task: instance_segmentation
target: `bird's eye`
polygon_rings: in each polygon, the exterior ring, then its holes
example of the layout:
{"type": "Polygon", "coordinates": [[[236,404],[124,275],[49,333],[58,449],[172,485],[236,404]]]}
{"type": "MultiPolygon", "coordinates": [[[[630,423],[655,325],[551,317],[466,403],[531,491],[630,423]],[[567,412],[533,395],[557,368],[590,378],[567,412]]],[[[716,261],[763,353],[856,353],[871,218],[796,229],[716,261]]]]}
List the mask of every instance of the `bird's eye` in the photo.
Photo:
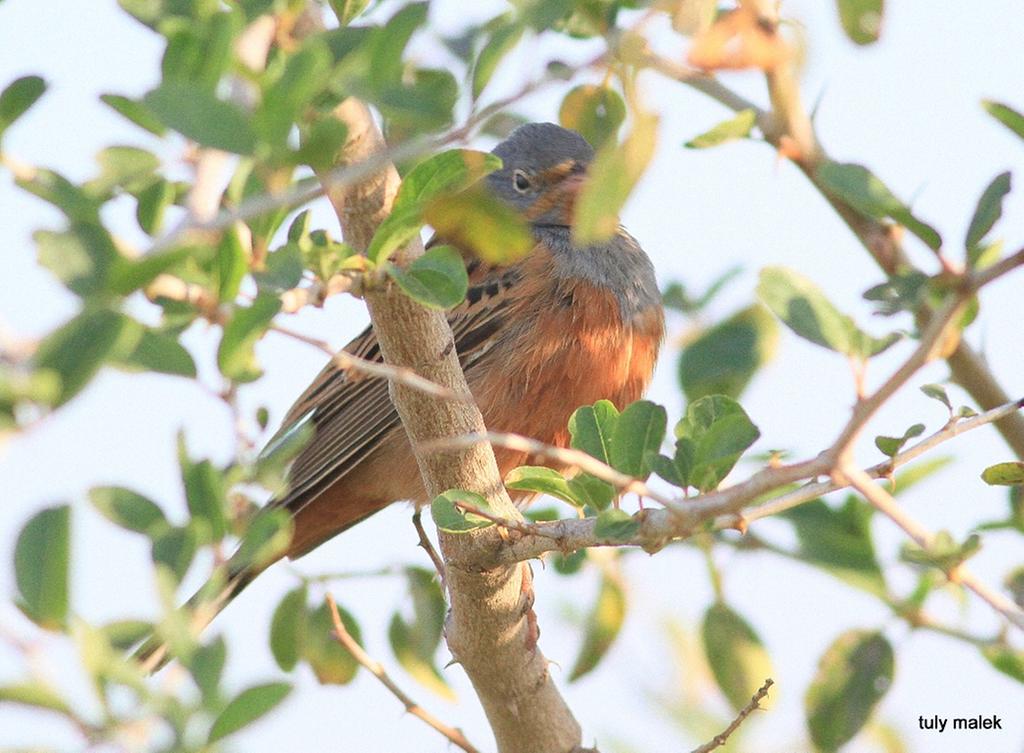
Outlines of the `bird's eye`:
{"type": "Polygon", "coordinates": [[[516,170],[513,175],[513,184],[516,191],[520,193],[526,193],[531,187],[531,182],[529,177],[521,170],[516,170]]]}

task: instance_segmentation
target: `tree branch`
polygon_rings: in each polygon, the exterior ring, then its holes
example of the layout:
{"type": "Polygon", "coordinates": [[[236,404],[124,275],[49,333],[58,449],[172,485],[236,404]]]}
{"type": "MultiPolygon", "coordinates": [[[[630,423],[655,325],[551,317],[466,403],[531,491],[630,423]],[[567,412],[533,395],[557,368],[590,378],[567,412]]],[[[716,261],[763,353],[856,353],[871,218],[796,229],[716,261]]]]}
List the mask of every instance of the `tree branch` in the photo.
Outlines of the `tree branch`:
{"type": "Polygon", "coordinates": [[[728,727],[708,742],[693,750],[692,753],[708,753],[726,744],[727,740],[754,711],[761,709],[760,703],[768,694],[769,689],[774,683],[773,679],[768,678],[752,697],[750,702],[742,709],[728,727]]]}
{"type": "MultiPolygon", "coordinates": [[[[483,570],[477,565],[465,567],[463,554],[479,537],[473,534],[454,536],[440,533],[451,608],[445,635],[454,658],[464,667],[485,710],[501,753],[565,753],[580,744],[581,729],[550,678],[547,661],[539,649],[530,650],[529,603],[524,592],[522,566],[499,565],[483,570]]],[[[428,454],[421,451],[422,444],[443,438],[487,431],[475,403],[441,400],[397,382],[390,382],[392,397],[406,430],[429,495],[433,496],[450,488],[472,489],[486,496],[492,509],[511,520],[521,517],[502,486],[491,446],[484,443],[462,450],[428,454]]],[[[398,368],[410,368],[428,380],[460,394],[469,393],[444,314],[424,308],[390,285],[364,295],[386,364],[398,368]]],[[[366,248],[379,222],[387,215],[399,184],[399,176],[388,159],[382,139],[366,106],[351,98],[340,105],[336,114],[348,125],[348,140],[341,156],[345,164],[377,166],[358,185],[330,183],[328,192],[348,242],[360,250],[366,248]]],[[[422,244],[417,237],[401,254],[400,263],[422,253],[422,244]]]]}

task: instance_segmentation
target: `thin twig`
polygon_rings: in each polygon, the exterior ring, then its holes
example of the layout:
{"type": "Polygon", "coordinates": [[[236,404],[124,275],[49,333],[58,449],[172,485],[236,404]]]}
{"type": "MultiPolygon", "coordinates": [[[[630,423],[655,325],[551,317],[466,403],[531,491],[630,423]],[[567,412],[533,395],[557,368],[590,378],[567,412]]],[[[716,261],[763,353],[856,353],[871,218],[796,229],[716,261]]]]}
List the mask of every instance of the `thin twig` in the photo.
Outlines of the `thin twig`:
{"type": "Polygon", "coordinates": [[[346,629],[333,597],[329,593],[326,598],[331,612],[335,638],[352,656],[357,662],[371,673],[403,704],[407,712],[421,720],[441,734],[452,743],[468,753],[479,753],[478,749],[470,743],[459,729],[445,724],[420,706],[397,686],[380,663],[370,657],[346,629]]]}
{"type": "Polygon", "coordinates": [[[422,524],[422,508],[417,506],[412,517],[412,523],[418,535],[418,544],[428,555],[441,581],[442,591],[447,594],[446,579],[446,569],[443,561],[431,542],[422,524]]]}
{"type": "Polygon", "coordinates": [[[693,750],[692,753],[707,753],[725,744],[730,736],[734,733],[750,714],[757,710],[761,709],[760,703],[767,695],[774,682],[769,677],[752,697],[750,702],[740,711],[735,719],[731,722],[727,728],[717,735],[713,739],[693,750]]]}
{"type": "Polygon", "coordinates": [[[324,340],[307,335],[277,324],[271,324],[269,330],[315,347],[330,356],[337,367],[344,371],[352,370],[374,377],[383,378],[443,399],[468,403],[472,398],[424,378],[410,368],[396,368],[380,362],[368,360],[343,351],[336,351],[324,340]]]}
{"type": "MultiPolygon", "coordinates": [[[[930,531],[904,511],[891,494],[877,484],[862,470],[847,462],[843,462],[836,468],[836,473],[859,492],[880,512],[891,519],[914,541],[926,550],[934,541],[935,537],[930,531]]],[[[950,581],[958,583],[972,591],[1018,628],[1024,631],[1024,610],[977,578],[961,563],[946,573],[950,581]]]]}

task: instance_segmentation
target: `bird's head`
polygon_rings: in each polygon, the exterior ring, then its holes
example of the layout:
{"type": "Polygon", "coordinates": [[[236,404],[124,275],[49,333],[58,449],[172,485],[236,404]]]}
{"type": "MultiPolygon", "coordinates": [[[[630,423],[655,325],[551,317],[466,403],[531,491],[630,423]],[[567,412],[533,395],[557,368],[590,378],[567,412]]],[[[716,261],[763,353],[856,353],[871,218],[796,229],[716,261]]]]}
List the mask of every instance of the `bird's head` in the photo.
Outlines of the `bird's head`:
{"type": "Polygon", "coordinates": [[[575,132],[550,123],[531,123],[519,127],[492,152],[503,160],[503,168],[487,176],[489,189],[498,197],[518,210],[534,225],[571,226],[576,197],[594,154],[593,147],[581,136],[575,132]]]}

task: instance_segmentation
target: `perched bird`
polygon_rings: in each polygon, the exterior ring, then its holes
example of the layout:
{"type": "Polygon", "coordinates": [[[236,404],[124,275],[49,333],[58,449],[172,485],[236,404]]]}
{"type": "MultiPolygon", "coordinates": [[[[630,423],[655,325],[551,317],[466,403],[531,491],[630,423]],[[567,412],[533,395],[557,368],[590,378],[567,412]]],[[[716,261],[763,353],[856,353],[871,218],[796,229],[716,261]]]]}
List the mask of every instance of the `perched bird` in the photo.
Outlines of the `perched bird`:
{"type": "MultiPolygon", "coordinates": [[[[491,266],[471,257],[467,263],[470,285],[465,301],[448,314],[460,360],[472,393],[490,430],[519,433],[563,448],[569,444],[567,421],[576,407],[606,398],[621,408],[640,397],[650,381],[664,330],[664,319],[652,264],[635,239],[623,230],[605,243],[575,246],[571,232],[574,201],[595,152],[579,134],[546,122],[521,126],[493,150],[504,166],[485,179],[492,194],[518,210],[530,223],[536,245],[526,257],[506,266],[491,266]]],[[[331,363],[319,375],[285,416],[282,432],[302,421],[312,421],[315,433],[289,469],[289,491],[269,505],[289,510],[294,522],[294,535],[285,556],[296,558],[394,502],[405,500],[424,505],[428,500],[406,436],[390,399],[386,381],[341,370],[331,363]]],[[[218,596],[204,603],[206,623],[267,566],[229,564],[228,581],[218,596]]],[[[373,330],[368,328],[344,349],[364,359],[382,360],[373,330]]],[[[494,448],[501,475],[529,461],[523,452],[494,448]]],[[[154,638],[136,654],[151,670],[164,662],[166,650],[154,638]]]]}

